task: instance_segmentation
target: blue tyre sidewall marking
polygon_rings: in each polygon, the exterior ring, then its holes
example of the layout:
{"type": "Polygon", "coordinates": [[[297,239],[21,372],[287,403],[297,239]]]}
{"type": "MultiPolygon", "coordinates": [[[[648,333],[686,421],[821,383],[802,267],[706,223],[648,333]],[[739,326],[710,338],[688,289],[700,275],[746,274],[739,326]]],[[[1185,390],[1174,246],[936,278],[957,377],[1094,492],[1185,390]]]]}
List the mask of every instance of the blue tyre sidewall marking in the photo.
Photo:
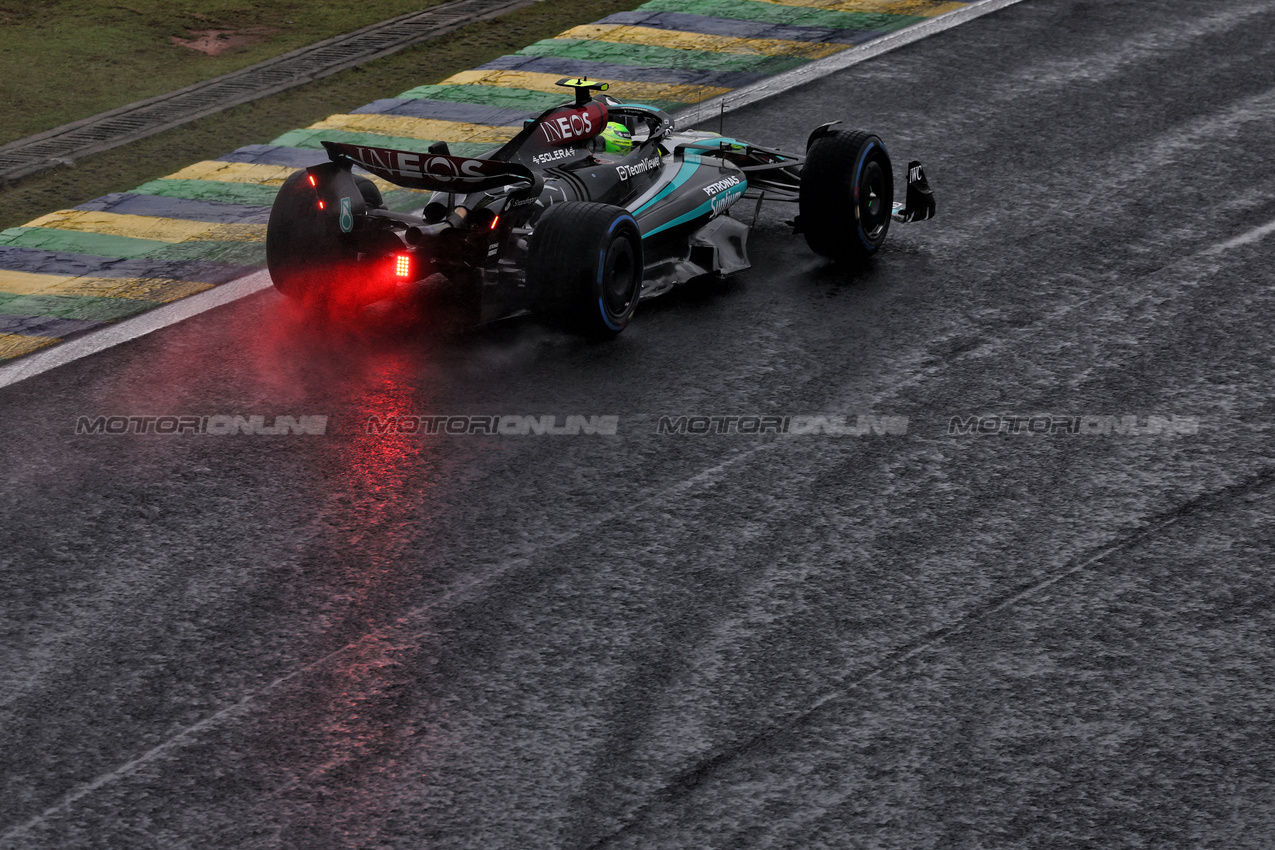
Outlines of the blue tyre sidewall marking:
{"type": "Polygon", "coordinates": [[[598,306],[599,312],[605,324],[612,330],[618,331],[623,329],[624,325],[617,325],[610,320],[605,306],[603,290],[603,280],[606,261],[609,254],[611,238],[616,228],[622,223],[631,222],[636,229],[636,220],[631,215],[624,215],[614,220],[607,233],[607,245],[600,254],[598,270],[595,283],[598,291],[598,306]]]}
{"type": "Polygon", "coordinates": [[[856,226],[856,233],[861,242],[870,253],[876,249],[867,238],[861,221],[859,197],[860,187],[860,177],[871,150],[876,146],[876,142],[871,142],[863,149],[856,165],[854,180],[854,210],[856,226]]]}

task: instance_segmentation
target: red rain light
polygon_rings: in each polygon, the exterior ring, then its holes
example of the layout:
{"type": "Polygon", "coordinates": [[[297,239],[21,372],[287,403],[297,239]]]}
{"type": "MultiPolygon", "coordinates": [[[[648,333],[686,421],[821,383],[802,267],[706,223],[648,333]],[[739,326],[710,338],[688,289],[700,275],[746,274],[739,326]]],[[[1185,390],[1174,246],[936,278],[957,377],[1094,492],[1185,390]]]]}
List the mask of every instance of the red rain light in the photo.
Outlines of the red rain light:
{"type": "Polygon", "coordinates": [[[309,174],[307,177],[309,184],[313,187],[317,187],[317,183],[313,174],[309,174]]]}
{"type": "Polygon", "coordinates": [[[498,214],[492,221],[489,229],[494,231],[497,227],[499,220],[498,214]]]}
{"type": "Polygon", "coordinates": [[[325,209],[325,204],[323,200],[319,200],[318,203],[318,207],[321,211],[325,209]]]}
{"type": "Polygon", "coordinates": [[[409,278],[411,271],[411,262],[410,255],[406,254],[397,254],[396,258],[395,273],[397,278],[409,278]]]}

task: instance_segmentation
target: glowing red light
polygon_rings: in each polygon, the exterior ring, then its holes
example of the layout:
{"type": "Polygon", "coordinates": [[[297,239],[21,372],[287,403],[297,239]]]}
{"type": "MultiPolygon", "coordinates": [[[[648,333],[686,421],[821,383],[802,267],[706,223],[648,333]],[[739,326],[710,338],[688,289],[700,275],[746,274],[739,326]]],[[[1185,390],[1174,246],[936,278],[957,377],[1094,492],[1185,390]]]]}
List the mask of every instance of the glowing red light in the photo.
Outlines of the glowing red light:
{"type": "Polygon", "coordinates": [[[321,211],[325,209],[325,204],[323,200],[319,200],[318,203],[318,207],[321,211]]]}
{"type": "Polygon", "coordinates": [[[317,187],[317,183],[315,178],[313,174],[307,176],[308,183],[313,187],[317,187]]]}
{"type": "Polygon", "coordinates": [[[496,230],[499,220],[499,216],[496,216],[492,221],[490,227],[491,230],[496,230]]]}
{"type": "Polygon", "coordinates": [[[406,254],[398,254],[396,258],[395,273],[398,278],[410,278],[411,266],[410,255],[406,254]]]}

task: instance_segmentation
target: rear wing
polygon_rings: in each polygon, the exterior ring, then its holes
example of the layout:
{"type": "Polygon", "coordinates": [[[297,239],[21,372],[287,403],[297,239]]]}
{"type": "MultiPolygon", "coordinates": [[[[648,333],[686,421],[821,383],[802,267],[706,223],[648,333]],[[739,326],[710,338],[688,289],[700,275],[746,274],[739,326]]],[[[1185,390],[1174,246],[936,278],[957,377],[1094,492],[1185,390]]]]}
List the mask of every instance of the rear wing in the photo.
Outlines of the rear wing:
{"type": "Polygon", "coordinates": [[[339,164],[352,163],[394,184],[407,188],[464,194],[488,190],[515,183],[536,184],[536,176],[524,165],[496,160],[467,158],[438,153],[421,153],[360,145],[323,141],[331,160],[339,164]]]}

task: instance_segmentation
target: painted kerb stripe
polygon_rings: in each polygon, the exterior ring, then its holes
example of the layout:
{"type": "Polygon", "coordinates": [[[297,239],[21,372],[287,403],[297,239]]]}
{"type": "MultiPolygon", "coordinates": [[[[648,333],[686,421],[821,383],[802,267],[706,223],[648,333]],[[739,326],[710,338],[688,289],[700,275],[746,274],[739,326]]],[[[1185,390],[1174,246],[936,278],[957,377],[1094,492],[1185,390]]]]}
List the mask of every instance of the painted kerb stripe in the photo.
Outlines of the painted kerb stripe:
{"type": "MultiPolygon", "coordinates": [[[[211,261],[229,268],[262,265],[260,229],[275,187],[294,168],[321,160],[320,141],[330,139],[409,148],[444,137],[458,154],[478,154],[514,134],[516,126],[454,120],[463,116],[530,114],[563,100],[557,68],[585,65],[621,72],[610,80],[617,97],[653,103],[674,112],[682,127],[712,118],[1019,1],[981,0],[968,4],[922,0],[846,0],[837,4],[819,0],[652,0],[638,9],[567,31],[493,63],[285,134],[269,145],[250,146],[211,163],[198,163],[125,194],[107,197],[0,234],[0,248],[47,250],[49,260],[26,259],[14,270],[49,276],[49,290],[7,292],[0,276],[0,298],[34,310],[44,302],[29,297],[58,295],[56,315],[30,316],[33,333],[0,334],[0,358],[23,356],[23,362],[0,366],[0,387],[153,330],[270,285],[261,272],[199,293],[200,281],[187,278],[160,282],[145,274],[132,279],[148,282],[144,287],[103,286],[80,261],[63,268],[56,257],[80,256],[91,265],[95,255],[167,262],[211,261]],[[80,336],[75,347],[54,334],[34,332],[42,317],[52,320],[78,314],[64,299],[86,298],[83,311],[95,318],[113,313],[99,304],[110,297],[133,302],[118,315],[194,293],[184,302],[175,302],[80,336]],[[690,20],[702,32],[668,26],[690,20]],[[450,103],[492,109],[468,113],[450,103]],[[427,101],[439,101],[439,115],[428,111],[427,101]],[[571,58],[580,49],[595,59],[571,58]],[[870,43],[853,47],[850,36],[870,43]],[[401,106],[406,101],[423,101],[420,106],[401,106]],[[58,342],[57,348],[30,353],[58,342]]],[[[386,188],[398,207],[415,205],[415,193],[386,188]]],[[[0,275],[9,266],[0,252],[0,275]]]]}

